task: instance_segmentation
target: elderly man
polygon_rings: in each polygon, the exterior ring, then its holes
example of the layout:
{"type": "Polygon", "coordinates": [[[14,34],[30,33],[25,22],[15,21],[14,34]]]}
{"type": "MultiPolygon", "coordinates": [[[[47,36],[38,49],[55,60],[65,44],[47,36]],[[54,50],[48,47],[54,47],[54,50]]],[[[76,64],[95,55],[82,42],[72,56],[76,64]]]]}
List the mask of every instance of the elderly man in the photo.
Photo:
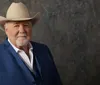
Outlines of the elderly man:
{"type": "Polygon", "coordinates": [[[47,46],[46,45],[34,42],[31,41],[32,33],[32,26],[36,23],[37,19],[37,17],[38,13],[31,17],[26,6],[22,3],[17,3],[13,2],[10,6],[7,11],[6,17],[4,17],[0,16],[0,24],[4,29],[5,32],[7,36],[7,39],[1,44],[0,45],[0,85],[62,85],[61,82],[60,78],[55,65],[51,54],[47,46]]]}

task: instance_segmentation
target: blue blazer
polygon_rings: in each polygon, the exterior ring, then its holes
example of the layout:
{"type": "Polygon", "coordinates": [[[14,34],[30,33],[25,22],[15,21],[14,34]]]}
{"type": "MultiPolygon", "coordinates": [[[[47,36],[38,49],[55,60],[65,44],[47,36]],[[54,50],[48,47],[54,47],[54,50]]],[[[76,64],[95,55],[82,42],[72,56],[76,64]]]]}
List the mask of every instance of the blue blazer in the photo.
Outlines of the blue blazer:
{"type": "MultiPolygon", "coordinates": [[[[0,43],[0,85],[36,85],[35,82],[34,77],[31,72],[27,67],[20,57],[19,56],[12,47],[6,39],[1,45],[0,43]]],[[[42,83],[41,85],[62,85],[60,78],[55,65],[51,54],[47,46],[43,44],[40,44],[35,42],[31,42],[31,43],[33,47],[33,53],[36,57],[38,61],[39,67],[40,65],[39,69],[41,73],[42,83]]]]}

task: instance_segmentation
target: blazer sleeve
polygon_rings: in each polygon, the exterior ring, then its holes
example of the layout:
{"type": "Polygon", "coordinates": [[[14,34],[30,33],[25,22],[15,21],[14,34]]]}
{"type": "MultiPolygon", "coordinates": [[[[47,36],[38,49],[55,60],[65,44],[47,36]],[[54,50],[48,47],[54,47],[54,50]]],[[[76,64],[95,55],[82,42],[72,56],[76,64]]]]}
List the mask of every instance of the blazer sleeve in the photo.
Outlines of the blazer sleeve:
{"type": "Polygon", "coordinates": [[[49,48],[46,46],[47,48],[48,54],[49,52],[49,56],[51,59],[52,65],[53,77],[52,77],[54,81],[55,84],[52,85],[62,85],[62,82],[58,71],[56,65],[54,61],[53,56],[49,48]]]}

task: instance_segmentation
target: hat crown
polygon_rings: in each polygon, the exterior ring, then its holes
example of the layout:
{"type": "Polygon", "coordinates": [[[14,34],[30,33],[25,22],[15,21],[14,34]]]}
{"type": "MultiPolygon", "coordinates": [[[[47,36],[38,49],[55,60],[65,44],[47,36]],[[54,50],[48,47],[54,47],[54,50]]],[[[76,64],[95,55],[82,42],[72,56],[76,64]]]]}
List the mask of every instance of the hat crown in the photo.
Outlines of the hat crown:
{"type": "Polygon", "coordinates": [[[30,18],[30,17],[27,7],[22,3],[21,2],[17,3],[13,2],[8,9],[6,14],[6,18],[9,19],[13,19],[26,18],[30,18]]]}
{"type": "Polygon", "coordinates": [[[31,20],[32,22],[32,24],[34,24],[38,21],[40,16],[40,12],[36,13],[35,11],[34,13],[31,17],[28,10],[28,8],[21,2],[17,3],[13,2],[8,9],[6,15],[6,17],[0,16],[0,25],[3,26],[4,26],[4,24],[8,21],[20,21],[31,20]]]}

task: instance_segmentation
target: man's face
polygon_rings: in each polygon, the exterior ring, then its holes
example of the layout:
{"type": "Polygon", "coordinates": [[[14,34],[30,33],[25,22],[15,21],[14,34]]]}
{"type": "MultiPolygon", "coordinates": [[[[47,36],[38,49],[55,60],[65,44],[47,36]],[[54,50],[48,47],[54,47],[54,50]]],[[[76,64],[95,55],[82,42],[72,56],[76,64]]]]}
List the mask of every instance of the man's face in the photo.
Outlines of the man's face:
{"type": "Polygon", "coordinates": [[[23,21],[19,22],[8,22],[4,25],[5,29],[5,32],[11,42],[17,47],[23,46],[27,45],[30,40],[31,40],[32,32],[32,23],[29,21],[23,21]]]}

